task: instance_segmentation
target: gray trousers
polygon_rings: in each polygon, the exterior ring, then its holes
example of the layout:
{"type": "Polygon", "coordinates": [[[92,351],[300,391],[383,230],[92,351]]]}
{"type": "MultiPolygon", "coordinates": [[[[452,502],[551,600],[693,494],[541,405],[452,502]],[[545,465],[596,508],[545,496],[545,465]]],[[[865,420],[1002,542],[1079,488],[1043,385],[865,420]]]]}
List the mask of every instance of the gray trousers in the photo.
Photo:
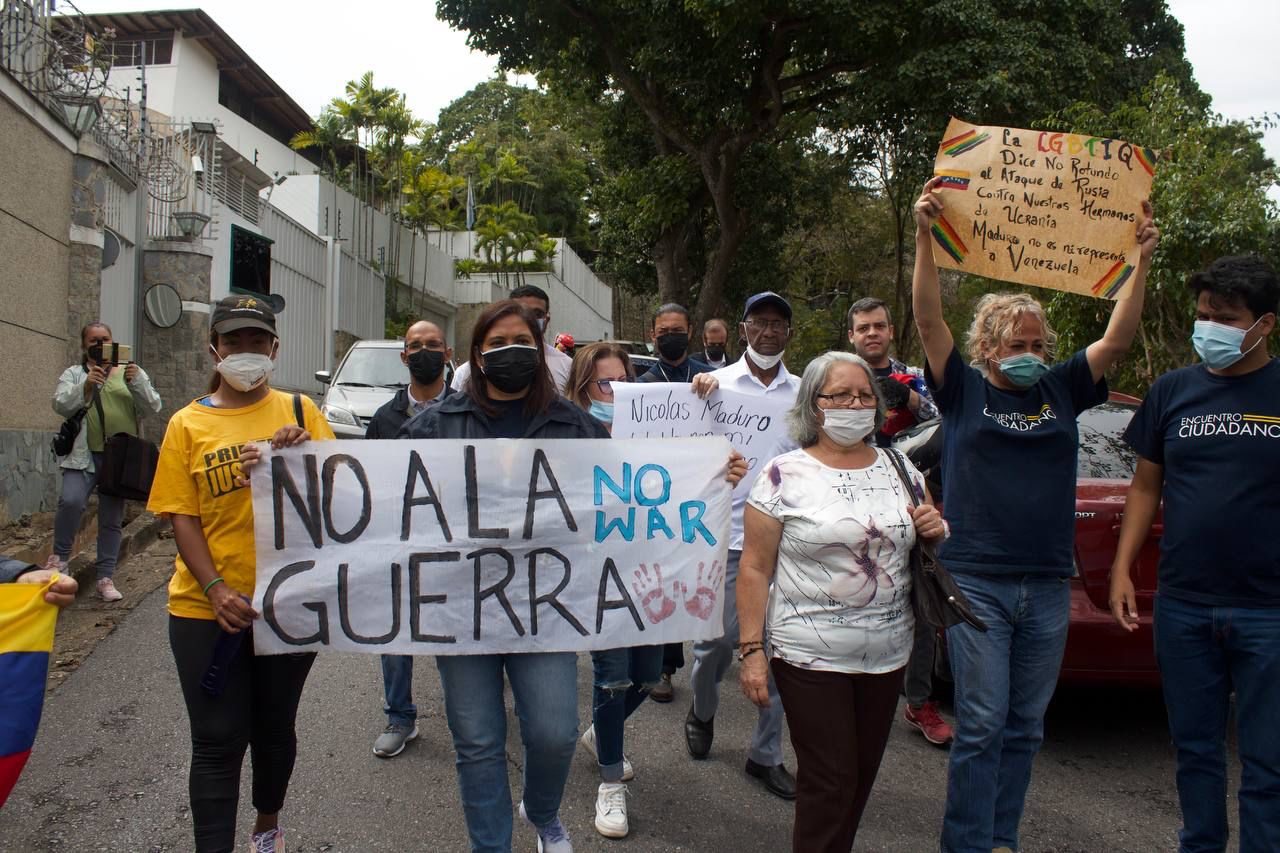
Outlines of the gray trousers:
{"type": "Polygon", "coordinates": [[[913,646],[905,674],[904,692],[909,705],[918,708],[932,698],[934,669],[936,656],[937,636],[936,629],[921,619],[916,618],[913,646]]]}
{"type": "MultiPolygon", "coordinates": [[[[54,524],[54,553],[64,562],[69,559],[86,503],[97,482],[97,473],[102,463],[102,453],[93,453],[95,472],[62,468],[62,482],[54,524]]],[[[115,570],[122,537],[122,524],[126,502],[121,498],[99,494],[98,531],[96,573],[97,579],[111,578],[115,570]]]]}
{"type": "MultiPolygon", "coordinates": [[[[715,715],[718,707],[720,683],[734,659],[739,638],[739,624],[736,603],[736,587],[741,551],[729,549],[726,567],[724,611],[723,616],[724,633],[720,638],[699,642],[694,645],[694,658],[691,674],[691,684],[693,692],[693,713],[700,720],[709,722],[715,715]]],[[[783,763],[781,734],[784,710],[771,673],[768,680],[769,708],[759,709],[757,723],[748,753],[749,759],[765,766],[775,766],[783,763]]]]}

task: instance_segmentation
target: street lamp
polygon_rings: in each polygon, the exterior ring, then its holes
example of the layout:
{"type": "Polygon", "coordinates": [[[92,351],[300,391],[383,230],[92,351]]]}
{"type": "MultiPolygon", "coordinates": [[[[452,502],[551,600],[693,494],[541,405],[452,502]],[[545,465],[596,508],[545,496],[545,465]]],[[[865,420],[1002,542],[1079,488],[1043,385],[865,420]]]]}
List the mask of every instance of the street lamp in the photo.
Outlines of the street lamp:
{"type": "Polygon", "coordinates": [[[78,136],[88,132],[97,123],[102,111],[100,101],[96,96],[65,93],[60,93],[55,96],[62,108],[67,121],[78,136]]]}
{"type": "Polygon", "coordinates": [[[209,215],[196,211],[180,211],[172,213],[172,215],[182,235],[193,240],[199,238],[210,219],[209,215]]]}

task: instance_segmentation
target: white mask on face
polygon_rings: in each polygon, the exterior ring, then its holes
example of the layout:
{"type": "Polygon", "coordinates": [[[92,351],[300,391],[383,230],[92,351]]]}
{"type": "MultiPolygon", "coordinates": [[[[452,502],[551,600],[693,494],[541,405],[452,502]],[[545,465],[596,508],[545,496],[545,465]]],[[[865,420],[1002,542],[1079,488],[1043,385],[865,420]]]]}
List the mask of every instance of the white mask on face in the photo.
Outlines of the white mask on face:
{"type": "MultiPolygon", "coordinates": [[[[272,374],[275,362],[270,355],[255,353],[237,353],[220,359],[216,366],[218,372],[232,388],[243,393],[253,390],[267,381],[272,374]]],[[[218,358],[215,350],[214,355],[218,358]]]]}
{"type": "Polygon", "coordinates": [[[751,361],[758,367],[763,370],[770,370],[781,361],[786,351],[777,353],[776,355],[762,355],[756,351],[748,344],[746,352],[751,361]]]}
{"type": "Polygon", "coordinates": [[[833,442],[844,447],[852,446],[864,440],[875,427],[876,409],[823,409],[824,421],[821,428],[833,442]]]}

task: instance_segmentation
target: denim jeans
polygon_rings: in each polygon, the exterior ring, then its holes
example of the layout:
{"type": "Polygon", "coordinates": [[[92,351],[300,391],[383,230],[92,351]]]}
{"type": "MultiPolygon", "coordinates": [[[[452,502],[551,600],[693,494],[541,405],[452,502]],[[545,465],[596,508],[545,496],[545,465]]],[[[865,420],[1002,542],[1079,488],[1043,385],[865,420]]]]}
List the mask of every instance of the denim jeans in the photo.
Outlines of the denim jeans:
{"type": "Polygon", "coordinates": [[[955,581],[989,629],[985,634],[963,623],[948,629],[947,637],[955,687],[955,738],[950,751],[947,798],[941,844],[943,853],[987,853],[1002,845],[1018,851],[1018,830],[1035,755],[1043,739],[1043,717],[1055,688],[1067,637],[1070,590],[1068,579],[1035,575],[955,575],[955,581]]]}
{"type": "Polygon", "coordinates": [[[381,660],[384,688],[384,710],[388,718],[388,723],[402,725],[412,729],[416,722],[417,712],[411,696],[414,657],[406,655],[382,655],[381,660]]]}
{"type": "MultiPolygon", "coordinates": [[[[736,582],[741,551],[729,549],[726,566],[723,624],[724,631],[721,637],[696,643],[690,678],[693,695],[693,714],[704,722],[713,719],[718,708],[720,685],[734,658],[739,636],[739,627],[736,603],[736,582]]],[[[757,722],[747,756],[756,763],[766,766],[775,766],[783,763],[781,736],[783,719],[782,702],[771,673],[766,684],[771,706],[758,710],[757,722]]]]}
{"type": "Polygon", "coordinates": [[[1277,709],[1280,705],[1280,611],[1273,608],[1233,608],[1194,604],[1158,594],[1154,612],[1155,651],[1161,674],[1171,733],[1177,752],[1177,785],[1184,824],[1180,834],[1180,853],[1208,853],[1226,850],[1228,841],[1226,763],[1226,741],[1230,692],[1236,693],[1236,726],[1242,774],[1239,792],[1240,853],[1273,853],[1280,850],[1280,732],[1277,728],[1277,709]]]}
{"type": "Polygon", "coordinates": [[[453,737],[461,798],[473,853],[510,853],[512,841],[512,803],[506,754],[507,714],[504,698],[504,670],[512,688],[524,751],[523,799],[528,817],[535,825],[544,826],[557,816],[577,741],[577,659],[575,653],[531,653],[497,655],[439,656],[436,661],[441,677],[448,724],[453,737]]]}
{"type": "Polygon", "coordinates": [[[664,646],[655,645],[592,652],[594,676],[593,699],[593,723],[596,737],[597,755],[602,780],[606,782],[621,782],[623,773],[624,737],[624,722],[643,703],[649,692],[659,682],[662,671],[664,646]]]}
{"type": "MultiPolygon", "coordinates": [[[[76,534],[89,496],[95,489],[103,458],[103,453],[92,453],[95,471],[62,469],[62,481],[54,524],[54,552],[64,563],[70,558],[76,534]]],[[[111,578],[116,567],[122,538],[122,525],[125,507],[125,499],[99,494],[96,579],[111,578]]]]}

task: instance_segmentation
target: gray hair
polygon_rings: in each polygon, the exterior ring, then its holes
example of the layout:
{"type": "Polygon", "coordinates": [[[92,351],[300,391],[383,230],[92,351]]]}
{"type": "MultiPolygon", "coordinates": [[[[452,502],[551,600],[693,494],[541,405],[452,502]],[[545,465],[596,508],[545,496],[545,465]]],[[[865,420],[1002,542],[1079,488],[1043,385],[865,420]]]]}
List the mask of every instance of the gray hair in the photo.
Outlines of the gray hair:
{"type": "Polygon", "coordinates": [[[802,447],[810,447],[817,443],[821,424],[817,402],[817,397],[826,381],[831,367],[837,363],[852,363],[862,368],[867,375],[871,388],[877,399],[875,427],[868,440],[882,427],[887,417],[885,403],[873,370],[865,360],[855,354],[842,351],[830,351],[811,360],[805,370],[801,379],[795,403],[786,416],[790,436],[802,447]]]}

